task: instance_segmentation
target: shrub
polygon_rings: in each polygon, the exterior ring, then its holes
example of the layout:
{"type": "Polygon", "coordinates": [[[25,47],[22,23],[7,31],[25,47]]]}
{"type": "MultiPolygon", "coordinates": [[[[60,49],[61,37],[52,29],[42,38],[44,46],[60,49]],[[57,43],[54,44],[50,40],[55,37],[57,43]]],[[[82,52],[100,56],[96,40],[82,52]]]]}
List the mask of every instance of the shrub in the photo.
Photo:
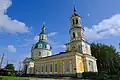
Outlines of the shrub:
{"type": "Polygon", "coordinates": [[[88,79],[96,79],[97,76],[98,78],[98,73],[96,72],[83,72],[82,75],[83,78],[88,79]]]}

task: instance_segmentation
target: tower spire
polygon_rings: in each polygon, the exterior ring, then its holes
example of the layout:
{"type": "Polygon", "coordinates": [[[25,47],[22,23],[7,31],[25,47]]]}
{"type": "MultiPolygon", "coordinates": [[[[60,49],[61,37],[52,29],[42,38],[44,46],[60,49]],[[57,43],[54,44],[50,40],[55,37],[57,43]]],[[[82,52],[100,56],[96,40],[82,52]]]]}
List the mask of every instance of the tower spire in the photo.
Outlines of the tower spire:
{"type": "Polygon", "coordinates": [[[74,14],[76,12],[75,3],[74,5],[74,14]]]}
{"type": "Polygon", "coordinates": [[[46,30],[45,25],[43,23],[42,32],[45,32],[46,30]]]}
{"type": "Polygon", "coordinates": [[[41,30],[42,30],[40,34],[39,35],[39,41],[46,41],[47,39],[46,28],[44,24],[43,23],[41,30]]]}

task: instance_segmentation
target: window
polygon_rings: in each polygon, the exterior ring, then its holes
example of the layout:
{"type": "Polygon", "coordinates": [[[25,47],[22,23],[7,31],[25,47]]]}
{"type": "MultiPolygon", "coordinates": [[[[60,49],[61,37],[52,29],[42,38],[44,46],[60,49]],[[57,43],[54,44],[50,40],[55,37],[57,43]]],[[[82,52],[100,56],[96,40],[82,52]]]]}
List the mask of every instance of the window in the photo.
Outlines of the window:
{"type": "Polygon", "coordinates": [[[41,56],[41,52],[40,53],[39,51],[38,56],[41,56]]]}
{"type": "Polygon", "coordinates": [[[70,64],[70,72],[72,72],[72,64],[70,64]]]}
{"type": "Polygon", "coordinates": [[[72,19],[73,25],[75,24],[74,19],[72,19]]]}
{"type": "Polygon", "coordinates": [[[50,46],[48,45],[46,45],[46,49],[50,49],[50,46]]]}
{"type": "Polygon", "coordinates": [[[46,65],[46,73],[47,71],[47,63],[46,65]]]}
{"type": "Polygon", "coordinates": [[[87,45],[85,46],[86,52],[88,52],[88,46],[87,45]]]}
{"type": "Polygon", "coordinates": [[[69,72],[69,64],[65,64],[65,72],[69,72]]]}
{"type": "Polygon", "coordinates": [[[38,47],[41,48],[42,48],[42,44],[38,44],[38,47]]]}
{"type": "Polygon", "coordinates": [[[94,70],[93,67],[93,62],[91,61],[89,61],[89,68],[90,70],[88,71],[93,71],[94,70]]]}
{"type": "Polygon", "coordinates": [[[73,38],[75,38],[75,33],[73,31],[73,38]]]}
{"type": "Polygon", "coordinates": [[[48,57],[49,56],[49,52],[47,52],[48,57]]]}
{"type": "Polygon", "coordinates": [[[77,36],[80,37],[81,36],[80,33],[81,32],[77,32],[77,36]]]}
{"type": "Polygon", "coordinates": [[[80,70],[83,71],[83,65],[81,61],[80,64],[80,70]]]}
{"type": "Polygon", "coordinates": [[[55,64],[55,72],[57,72],[57,64],[55,64]]]}
{"type": "Polygon", "coordinates": [[[40,39],[42,39],[42,35],[41,34],[40,39]]]}
{"type": "Polygon", "coordinates": [[[43,41],[44,37],[42,34],[42,39],[43,41]]]}
{"type": "Polygon", "coordinates": [[[44,66],[42,64],[42,72],[44,72],[44,66]]]}
{"type": "Polygon", "coordinates": [[[78,19],[76,19],[76,24],[78,24],[78,19]]]}
{"type": "Polygon", "coordinates": [[[50,64],[50,72],[52,72],[52,64],[50,64]]]}
{"type": "Polygon", "coordinates": [[[38,64],[38,72],[40,72],[40,64],[38,64]]]}

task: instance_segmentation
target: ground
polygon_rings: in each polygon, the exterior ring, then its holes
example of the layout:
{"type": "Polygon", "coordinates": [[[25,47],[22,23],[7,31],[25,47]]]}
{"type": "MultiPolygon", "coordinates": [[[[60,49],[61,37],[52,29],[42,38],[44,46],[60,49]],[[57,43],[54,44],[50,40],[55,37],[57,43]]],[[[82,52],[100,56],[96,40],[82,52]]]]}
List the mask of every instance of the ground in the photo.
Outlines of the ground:
{"type": "Polygon", "coordinates": [[[31,80],[28,78],[17,77],[7,76],[0,76],[0,80],[31,80]]]}
{"type": "Polygon", "coordinates": [[[68,78],[60,79],[61,78],[57,79],[47,78],[33,78],[27,77],[29,78],[18,77],[6,76],[0,76],[0,80],[83,80],[81,79],[72,79],[68,78]]]}

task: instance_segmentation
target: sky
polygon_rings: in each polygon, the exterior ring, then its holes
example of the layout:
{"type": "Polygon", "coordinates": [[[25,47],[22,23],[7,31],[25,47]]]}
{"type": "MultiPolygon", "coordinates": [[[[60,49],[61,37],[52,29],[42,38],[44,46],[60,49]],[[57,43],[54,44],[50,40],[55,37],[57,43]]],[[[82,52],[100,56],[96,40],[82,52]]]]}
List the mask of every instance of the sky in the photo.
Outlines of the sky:
{"type": "Polygon", "coordinates": [[[75,5],[77,12],[81,17],[82,19],[82,24],[85,29],[86,40],[91,43],[91,42],[107,44],[108,45],[113,45],[119,52],[119,45],[118,45],[120,41],[120,4],[119,6],[120,0],[0,0],[0,55],[2,56],[3,52],[5,55],[3,63],[3,67],[7,62],[8,59],[8,63],[13,63],[16,67],[17,70],[19,66],[19,62],[23,61],[25,58],[30,56],[31,48],[33,44],[35,44],[38,39],[38,35],[41,31],[41,30],[43,23],[44,23],[47,29],[48,38],[48,42],[52,45],[53,49],[52,48],[53,54],[56,54],[65,50],[65,43],[69,42],[70,38],[69,32],[70,26],[70,18],[73,13],[73,7],[75,3],[75,5]]]}

